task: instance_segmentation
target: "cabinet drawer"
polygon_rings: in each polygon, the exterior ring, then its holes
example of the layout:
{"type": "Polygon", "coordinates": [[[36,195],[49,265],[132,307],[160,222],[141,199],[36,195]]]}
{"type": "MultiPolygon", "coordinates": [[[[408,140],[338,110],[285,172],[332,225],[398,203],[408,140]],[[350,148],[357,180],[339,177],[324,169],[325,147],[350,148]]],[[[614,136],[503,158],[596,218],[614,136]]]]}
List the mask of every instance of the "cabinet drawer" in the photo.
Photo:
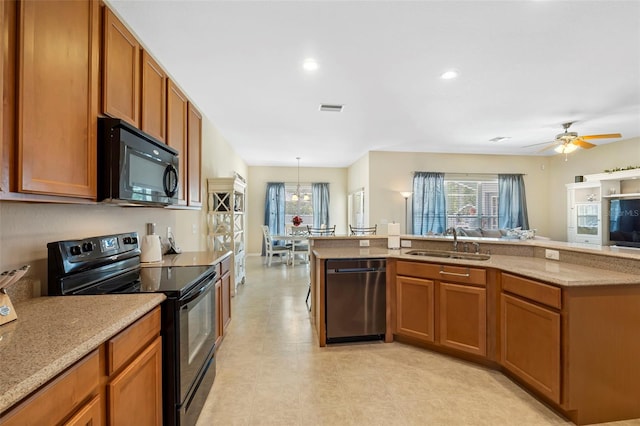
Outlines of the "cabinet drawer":
{"type": "Polygon", "coordinates": [[[113,338],[107,342],[107,351],[108,355],[107,366],[108,370],[106,374],[110,375],[119,369],[160,333],[160,306],[156,308],[113,338]]]}
{"type": "Polygon", "coordinates": [[[71,413],[75,410],[96,391],[99,383],[99,356],[97,350],[74,365],[10,412],[8,416],[0,419],[0,423],[5,426],[59,424],[71,413]]]}
{"type": "Polygon", "coordinates": [[[561,308],[561,290],[562,289],[534,281],[506,273],[502,273],[502,289],[509,292],[546,305],[559,309],[561,308]]]}
{"type": "Polygon", "coordinates": [[[439,280],[453,281],[463,283],[482,285],[486,285],[486,272],[484,269],[450,265],[424,263],[420,262],[409,262],[399,261],[397,264],[397,275],[401,275],[439,280]]]}

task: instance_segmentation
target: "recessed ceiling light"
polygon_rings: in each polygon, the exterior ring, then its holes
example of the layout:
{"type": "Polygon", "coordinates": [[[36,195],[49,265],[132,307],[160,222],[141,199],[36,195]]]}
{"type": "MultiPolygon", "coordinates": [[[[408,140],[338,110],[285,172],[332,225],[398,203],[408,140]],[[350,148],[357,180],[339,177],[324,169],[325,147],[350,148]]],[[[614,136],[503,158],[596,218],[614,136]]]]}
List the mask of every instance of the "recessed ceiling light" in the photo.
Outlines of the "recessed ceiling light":
{"type": "Polygon", "coordinates": [[[454,70],[450,70],[443,73],[440,78],[443,79],[447,80],[450,79],[454,79],[458,77],[458,72],[454,70]]]}
{"type": "Polygon", "coordinates": [[[316,60],[312,58],[307,58],[303,63],[303,69],[307,71],[314,71],[318,69],[318,64],[316,60]]]}

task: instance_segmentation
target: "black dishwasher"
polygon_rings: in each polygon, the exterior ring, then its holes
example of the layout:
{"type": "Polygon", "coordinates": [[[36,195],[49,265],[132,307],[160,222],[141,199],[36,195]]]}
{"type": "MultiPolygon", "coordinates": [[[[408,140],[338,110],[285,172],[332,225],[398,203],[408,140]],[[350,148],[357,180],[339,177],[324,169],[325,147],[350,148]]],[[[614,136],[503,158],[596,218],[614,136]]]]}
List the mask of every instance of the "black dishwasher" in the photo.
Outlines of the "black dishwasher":
{"type": "Polygon", "coordinates": [[[326,334],[326,342],[331,343],[366,340],[379,340],[384,338],[386,326],[386,259],[331,259],[326,261],[326,298],[325,302],[326,334]]]}

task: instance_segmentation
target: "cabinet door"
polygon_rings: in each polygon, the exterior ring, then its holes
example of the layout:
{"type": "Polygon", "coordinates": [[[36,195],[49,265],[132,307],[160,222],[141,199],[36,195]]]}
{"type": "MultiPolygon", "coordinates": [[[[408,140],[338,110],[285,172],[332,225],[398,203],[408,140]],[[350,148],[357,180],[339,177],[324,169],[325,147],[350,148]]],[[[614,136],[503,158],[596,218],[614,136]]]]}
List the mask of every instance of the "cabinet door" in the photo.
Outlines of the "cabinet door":
{"type": "Polygon", "coordinates": [[[179,205],[186,205],[187,201],[187,184],[186,180],[187,172],[187,133],[188,101],[186,97],[178,87],[168,78],[167,103],[167,143],[179,152],[179,205]]]}
{"type": "Polygon", "coordinates": [[[118,375],[107,385],[108,395],[109,424],[114,426],[127,424],[132,425],[145,425],[154,426],[162,424],[162,388],[161,337],[158,337],[118,375]]]}
{"type": "Polygon", "coordinates": [[[162,68],[153,58],[149,53],[143,50],[141,64],[142,69],[141,110],[141,130],[161,141],[166,143],[166,132],[167,80],[166,74],[162,68]]]}
{"type": "Polygon", "coordinates": [[[442,345],[478,355],[486,356],[486,290],[482,288],[441,282],[439,289],[439,324],[440,334],[439,338],[442,345]]]}
{"type": "Polygon", "coordinates": [[[103,424],[102,420],[100,395],[96,395],[91,401],[86,404],[70,419],[64,423],[64,426],[100,426],[103,424]]]}
{"type": "Polygon", "coordinates": [[[434,342],[434,281],[398,276],[396,280],[397,310],[396,333],[428,342],[434,342]]]}
{"type": "Polygon", "coordinates": [[[516,375],[526,383],[555,402],[560,404],[560,314],[506,294],[501,294],[501,364],[516,375]]]}
{"type": "Polygon", "coordinates": [[[221,277],[222,285],[222,313],[223,335],[231,319],[231,273],[227,273],[221,277]]]}
{"type": "Polygon", "coordinates": [[[2,2],[0,5],[0,192],[8,190],[3,187],[4,182],[4,174],[3,170],[4,166],[4,135],[5,131],[4,114],[4,106],[5,102],[4,91],[4,68],[6,59],[5,57],[8,53],[5,46],[5,40],[9,37],[7,32],[8,26],[5,22],[5,14],[6,2],[2,2]]]}
{"type": "Polygon", "coordinates": [[[188,115],[188,158],[187,165],[188,169],[187,173],[188,193],[188,205],[193,206],[202,206],[202,201],[201,165],[201,155],[202,137],[201,133],[202,123],[202,117],[200,112],[189,102],[188,115]]]}
{"type": "Polygon", "coordinates": [[[222,304],[223,299],[222,288],[222,280],[218,280],[215,284],[215,307],[216,311],[215,316],[215,325],[214,330],[216,339],[215,340],[215,345],[218,349],[221,342],[223,334],[222,304]]]}
{"type": "Polygon", "coordinates": [[[18,191],[23,192],[69,196],[96,199],[96,147],[98,87],[99,34],[98,1],[53,1],[20,1],[18,113],[17,131],[18,147],[18,191]]]}
{"type": "Polygon", "coordinates": [[[139,128],[140,124],[139,84],[140,78],[140,45],[136,38],[114,14],[105,6],[105,12],[103,32],[104,46],[103,64],[102,107],[104,115],[122,119],[139,128]]]}

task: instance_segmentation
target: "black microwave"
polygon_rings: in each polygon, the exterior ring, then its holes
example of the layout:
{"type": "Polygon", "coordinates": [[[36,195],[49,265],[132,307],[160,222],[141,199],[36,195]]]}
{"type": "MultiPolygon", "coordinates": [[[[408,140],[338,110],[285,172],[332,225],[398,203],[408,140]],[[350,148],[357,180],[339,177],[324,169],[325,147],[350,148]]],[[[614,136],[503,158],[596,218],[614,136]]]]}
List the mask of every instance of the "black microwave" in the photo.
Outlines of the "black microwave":
{"type": "Polygon", "coordinates": [[[177,204],[179,183],[178,178],[178,154],[176,150],[120,119],[110,118],[98,118],[98,201],[128,205],[148,205],[163,206],[177,204]]]}

